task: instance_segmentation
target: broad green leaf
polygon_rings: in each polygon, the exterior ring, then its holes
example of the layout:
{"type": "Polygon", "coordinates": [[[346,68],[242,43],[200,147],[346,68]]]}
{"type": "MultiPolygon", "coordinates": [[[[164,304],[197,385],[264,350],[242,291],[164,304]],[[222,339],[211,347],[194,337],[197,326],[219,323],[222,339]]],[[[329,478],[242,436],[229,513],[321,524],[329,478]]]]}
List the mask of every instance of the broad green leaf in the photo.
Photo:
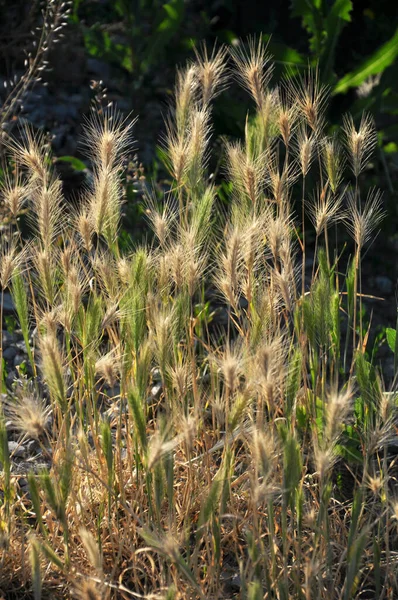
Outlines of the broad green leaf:
{"type": "Polygon", "coordinates": [[[390,154],[398,152],[398,147],[397,143],[393,142],[389,142],[389,143],[385,145],[383,149],[385,153],[390,154]]]}
{"type": "Polygon", "coordinates": [[[330,10],[325,23],[326,37],[324,44],[322,46],[322,59],[320,63],[320,70],[325,81],[329,81],[332,72],[334,61],[335,49],[342,30],[345,24],[351,20],[350,14],[353,7],[351,0],[336,0],[330,10]]]}
{"type": "Polygon", "coordinates": [[[386,331],[387,342],[391,350],[395,353],[396,335],[396,330],[392,328],[387,328],[386,331]]]}
{"type": "Polygon", "coordinates": [[[283,43],[272,41],[271,35],[263,35],[263,39],[267,44],[267,50],[272,56],[274,63],[292,68],[294,74],[294,67],[303,69],[308,67],[308,62],[305,57],[296,50],[283,43]]]}
{"type": "Polygon", "coordinates": [[[62,156],[58,158],[57,157],[57,161],[69,163],[75,171],[84,171],[87,167],[84,162],[75,157],[71,156],[62,156]]]}
{"type": "Polygon", "coordinates": [[[321,53],[321,46],[323,30],[322,0],[292,0],[291,5],[291,15],[294,17],[301,17],[303,27],[306,29],[310,36],[309,45],[311,50],[318,58],[321,53]]]}
{"type": "Polygon", "coordinates": [[[337,84],[333,92],[334,94],[345,93],[350,87],[357,87],[369,77],[381,73],[394,62],[398,55],[398,28],[393,37],[379,48],[373,55],[368,58],[354,71],[344,76],[337,84]]]}

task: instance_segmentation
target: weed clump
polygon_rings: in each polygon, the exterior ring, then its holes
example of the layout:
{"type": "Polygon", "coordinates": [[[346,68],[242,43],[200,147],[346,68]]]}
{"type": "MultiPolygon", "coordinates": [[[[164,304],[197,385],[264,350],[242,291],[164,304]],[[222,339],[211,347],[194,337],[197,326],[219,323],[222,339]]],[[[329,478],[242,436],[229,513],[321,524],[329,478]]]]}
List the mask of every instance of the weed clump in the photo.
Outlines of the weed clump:
{"type": "Polygon", "coordinates": [[[196,62],[179,71],[163,147],[172,180],[170,190],[147,198],[147,216],[154,233],[154,244],[122,252],[118,237],[123,199],[123,167],[132,146],[133,121],[124,120],[111,108],[94,117],[86,126],[86,144],[94,175],[77,208],[67,206],[44,139],[28,130],[21,142],[7,142],[14,173],[6,176],[0,193],[11,224],[1,240],[0,269],[2,292],[10,289],[29,356],[27,391],[7,401],[0,427],[1,495],[0,504],[1,561],[0,590],[22,586],[36,597],[117,598],[131,596],[143,598],[332,598],[395,597],[398,592],[392,555],[396,552],[396,501],[391,490],[394,466],[388,452],[396,421],[395,392],[385,392],[380,375],[366,354],[368,334],[363,329],[361,263],[364,249],[384,215],[379,191],[371,191],[364,202],[361,177],[376,142],[373,120],[365,115],[357,131],[351,117],[345,117],[342,139],[325,135],[327,93],[316,70],[297,80],[291,77],[272,88],[272,61],[261,42],[251,40],[231,53],[237,78],[254,99],[254,112],[246,121],[244,140],[225,144],[225,176],[232,189],[228,211],[219,210],[216,183],[209,172],[212,100],[227,87],[227,50],[198,54],[196,62]],[[25,438],[37,439],[46,462],[39,472],[28,473],[29,493],[21,493],[8,450],[6,423],[8,417],[25,438]],[[341,251],[332,244],[328,230],[344,231],[345,225],[356,246],[345,274],[340,273],[341,251]],[[19,229],[18,214],[27,207],[33,236],[27,242],[19,229]],[[307,215],[315,230],[306,235],[307,215]],[[346,172],[346,163],[352,168],[353,181],[346,172]]]}

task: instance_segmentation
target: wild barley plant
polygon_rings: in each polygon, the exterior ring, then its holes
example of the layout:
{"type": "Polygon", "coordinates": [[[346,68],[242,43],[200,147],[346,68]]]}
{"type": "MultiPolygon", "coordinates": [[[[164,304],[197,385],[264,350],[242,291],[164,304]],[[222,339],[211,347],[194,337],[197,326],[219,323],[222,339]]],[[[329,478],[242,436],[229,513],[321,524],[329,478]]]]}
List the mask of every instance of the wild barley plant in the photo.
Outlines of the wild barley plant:
{"type": "Polygon", "coordinates": [[[394,562],[396,504],[390,490],[391,470],[388,448],[396,421],[395,395],[385,393],[379,373],[368,360],[362,322],[361,254],[382,217],[381,195],[373,190],[363,203],[361,178],[376,140],[372,119],[365,115],[357,132],[352,117],[345,117],[342,139],[327,136],[325,114],[327,93],[316,70],[297,80],[291,77],[272,88],[272,61],[261,42],[252,39],[231,52],[232,72],[254,99],[254,113],[246,120],[244,140],[225,145],[225,174],[232,190],[228,215],[219,210],[216,185],[209,173],[212,101],[227,84],[227,50],[198,53],[196,61],[179,70],[163,146],[172,181],[169,191],[147,197],[147,215],[154,234],[154,243],[122,253],[118,239],[123,199],[123,165],[132,145],[133,121],[123,120],[112,108],[101,112],[86,127],[86,145],[94,180],[76,209],[67,206],[44,139],[27,128],[24,139],[7,143],[14,174],[5,176],[1,195],[13,225],[1,244],[1,291],[10,288],[30,361],[30,382],[17,397],[11,392],[3,411],[25,438],[37,438],[48,467],[28,475],[30,495],[21,495],[8,449],[5,419],[0,426],[3,500],[1,506],[2,586],[26,584],[36,597],[116,598],[131,595],[148,598],[361,598],[367,589],[376,597],[394,598],[397,592],[394,562]],[[327,230],[345,224],[355,241],[355,256],[344,278],[327,230]],[[26,203],[33,237],[27,242],[18,229],[18,216],[26,203]],[[352,167],[354,181],[344,180],[346,161],[352,167]],[[307,215],[314,227],[314,234],[305,236],[307,215]],[[23,558],[29,545],[30,566],[23,558]]]}

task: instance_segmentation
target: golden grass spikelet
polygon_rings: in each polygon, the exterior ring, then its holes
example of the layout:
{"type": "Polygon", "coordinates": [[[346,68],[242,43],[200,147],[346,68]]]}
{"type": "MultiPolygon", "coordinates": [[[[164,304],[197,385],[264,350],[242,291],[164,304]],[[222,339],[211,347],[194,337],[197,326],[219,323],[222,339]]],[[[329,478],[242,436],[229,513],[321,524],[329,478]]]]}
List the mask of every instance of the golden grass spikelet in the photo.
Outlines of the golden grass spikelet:
{"type": "Polygon", "coordinates": [[[335,136],[323,138],[320,142],[320,146],[322,155],[323,167],[326,176],[327,176],[329,185],[333,193],[335,193],[342,182],[345,164],[345,159],[342,153],[342,150],[335,136]]]}
{"type": "Polygon", "coordinates": [[[181,246],[183,254],[183,269],[182,273],[184,283],[187,287],[189,295],[192,296],[200,282],[203,274],[208,266],[208,253],[206,245],[202,244],[197,241],[198,237],[203,237],[203,231],[199,231],[193,225],[188,228],[181,227],[179,231],[179,236],[181,240],[181,246]]]}
{"type": "Polygon", "coordinates": [[[170,173],[177,183],[178,186],[182,185],[187,163],[189,140],[185,135],[177,133],[173,122],[170,118],[166,125],[166,137],[163,144],[167,153],[166,163],[170,173]]]}
{"type": "Polygon", "coordinates": [[[62,305],[54,307],[50,310],[38,310],[38,323],[40,331],[46,333],[56,336],[58,328],[61,321],[62,312],[64,308],[62,305]]]}
{"type": "Polygon", "coordinates": [[[89,560],[91,564],[98,573],[102,573],[102,557],[98,545],[93,536],[91,532],[85,528],[81,527],[79,530],[79,535],[81,539],[89,560]]]}
{"type": "Polygon", "coordinates": [[[4,178],[0,185],[0,194],[5,206],[15,219],[20,213],[24,204],[29,196],[30,189],[23,177],[18,164],[17,163],[11,174],[8,170],[5,170],[4,178]]]}
{"type": "Polygon", "coordinates": [[[185,173],[190,186],[194,189],[201,179],[208,160],[208,148],[210,137],[210,125],[209,118],[210,116],[208,108],[193,108],[189,116],[187,131],[188,145],[187,143],[185,173]]]}
{"type": "Polygon", "coordinates": [[[98,251],[94,257],[92,263],[94,274],[100,286],[101,291],[113,302],[117,302],[120,296],[120,289],[116,264],[115,265],[115,260],[111,253],[104,251],[98,251]]]}
{"type": "Polygon", "coordinates": [[[366,482],[366,485],[373,495],[374,497],[378,497],[381,494],[385,484],[384,485],[384,480],[382,476],[380,475],[373,475],[375,476],[368,475],[366,482]]]}
{"type": "Polygon", "coordinates": [[[274,202],[278,205],[283,207],[282,209],[286,212],[283,205],[288,202],[289,190],[297,178],[298,176],[297,166],[292,162],[287,166],[289,167],[281,169],[279,163],[279,158],[276,151],[269,154],[267,162],[267,173],[266,178],[267,186],[272,194],[274,202]]]}
{"type": "Polygon", "coordinates": [[[49,249],[37,247],[33,249],[32,256],[32,261],[38,276],[38,284],[39,284],[43,302],[49,306],[53,305],[57,292],[55,284],[58,264],[58,256],[54,248],[49,249]]]}
{"type": "Polygon", "coordinates": [[[8,234],[3,232],[1,236],[0,245],[0,286],[3,290],[7,288],[15,271],[19,269],[25,263],[27,255],[29,251],[29,244],[25,245],[22,251],[18,251],[17,242],[11,231],[8,234]]]}
{"type": "Polygon", "coordinates": [[[260,112],[263,110],[265,101],[266,89],[271,79],[274,66],[269,55],[266,53],[266,49],[260,35],[258,42],[255,37],[248,38],[248,49],[240,45],[236,47],[232,47],[230,51],[237,70],[236,74],[239,80],[252,96],[260,112]]]}
{"type": "Polygon", "coordinates": [[[355,177],[358,177],[365,167],[377,144],[377,134],[375,128],[374,121],[370,114],[363,113],[358,130],[356,128],[353,119],[351,115],[345,115],[343,119],[343,130],[345,134],[345,142],[351,167],[355,177]]]}
{"type": "Polygon", "coordinates": [[[172,337],[175,330],[176,321],[174,309],[169,307],[162,307],[161,310],[155,301],[152,306],[149,306],[149,323],[150,331],[153,337],[155,351],[155,355],[159,363],[162,373],[164,375],[170,366],[169,362],[172,345],[172,337]]]}
{"type": "Polygon", "coordinates": [[[96,375],[101,377],[109,387],[114,387],[118,379],[120,371],[120,359],[118,356],[118,348],[114,348],[106,354],[97,359],[95,363],[95,371],[96,375]]]}
{"type": "Polygon", "coordinates": [[[344,390],[339,392],[333,391],[328,394],[326,405],[324,440],[326,445],[334,444],[338,439],[342,432],[342,428],[352,409],[352,389],[348,387],[344,390]]]}
{"type": "Polygon", "coordinates": [[[90,252],[93,246],[94,224],[93,220],[90,216],[90,211],[89,206],[83,204],[75,215],[74,218],[74,225],[80,237],[87,252],[90,252]]]}
{"type": "Polygon", "coordinates": [[[283,88],[279,88],[277,91],[277,123],[280,134],[286,147],[289,148],[291,138],[297,125],[298,111],[297,105],[291,103],[291,101],[283,88]]]}
{"type": "Polygon", "coordinates": [[[227,144],[228,173],[236,191],[237,196],[242,195],[248,197],[253,206],[257,206],[259,200],[264,188],[264,183],[265,171],[267,163],[267,153],[262,154],[254,159],[248,152],[243,149],[241,144],[239,143],[231,143],[227,144]]]}
{"type": "Polygon", "coordinates": [[[285,368],[284,359],[286,351],[286,337],[282,334],[278,336],[273,336],[269,339],[266,338],[258,344],[253,364],[255,368],[255,372],[259,382],[280,381],[280,379],[283,374],[285,368]]]}
{"type": "Polygon", "coordinates": [[[228,394],[233,394],[238,387],[239,387],[241,374],[243,375],[246,362],[244,354],[244,349],[242,343],[239,341],[228,343],[226,344],[224,350],[214,357],[215,363],[218,367],[221,373],[227,389],[228,394]]]}
{"type": "Polygon", "coordinates": [[[276,292],[280,294],[280,298],[282,299],[285,306],[288,311],[292,313],[294,306],[294,301],[296,286],[294,269],[290,268],[283,268],[280,270],[273,268],[271,271],[272,284],[276,286],[276,292]]]}
{"type": "Polygon", "coordinates": [[[215,284],[231,306],[236,309],[238,300],[238,296],[240,289],[240,271],[242,260],[241,250],[242,240],[241,232],[238,227],[230,227],[225,236],[225,251],[220,251],[216,260],[218,267],[215,277],[215,284]]]}
{"type": "Polygon", "coordinates": [[[64,409],[66,408],[67,398],[66,392],[67,388],[65,373],[65,358],[59,344],[55,334],[51,332],[47,332],[40,340],[41,363],[43,375],[53,399],[64,409]]]}
{"type": "Polygon", "coordinates": [[[123,159],[131,152],[133,148],[132,129],[136,123],[136,119],[131,120],[131,114],[124,118],[113,105],[104,110],[93,112],[90,117],[86,122],[85,130],[84,145],[92,159],[95,168],[97,172],[102,171],[109,173],[115,168],[119,168],[123,159]]]}
{"type": "Polygon", "coordinates": [[[120,281],[123,286],[127,286],[130,280],[131,270],[131,261],[125,256],[121,256],[123,257],[118,258],[116,264],[117,271],[120,281]]]}
{"type": "Polygon", "coordinates": [[[250,445],[255,467],[259,476],[266,480],[271,476],[275,459],[277,455],[277,445],[273,435],[270,431],[261,430],[256,427],[254,427],[252,431],[252,436],[250,440],[250,445]]]}
{"type": "Polygon", "coordinates": [[[184,363],[170,367],[169,371],[172,384],[178,398],[182,401],[185,396],[189,390],[192,386],[192,373],[190,365],[184,362],[184,363]]]}
{"type": "Polygon", "coordinates": [[[118,323],[126,316],[127,312],[124,310],[119,309],[119,304],[116,302],[111,303],[107,306],[100,325],[101,330],[105,330],[112,327],[118,323]]]}
{"type": "Polygon", "coordinates": [[[296,140],[296,144],[298,157],[298,161],[301,169],[301,173],[304,178],[307,175],[314,157],[314,151],[316,147],[316,143],[317,139],[315,134],[312,131],[309,135],[305,126],[300,125],[298,129],[296,140]]]}
{"type": "Polygon", "coordinates": [[[173,200],[166,200],[163,205],[162,210],[159,210],[157,206],[157,200],[154,192],[154,194],[146,196],[146,215],[151,224],[153,230],[159,241],[161,248],[164,248],[172,229],[172,228],[177,216],[173,200]]]}
{"type": "Polygon", "coordinates": [[[184,276],[184,269],[186,260],[185,249],[181,243],[177,242],[169,247],[166,255],[165,256],[171,278],[177,289],[177,290],[181,290],[185,279],[184,276]]]}
{"type": "Polygon", "coordinates": [[[174,120],[176,128],[177,139],[181,140],[185,139],[186,129],[191,111],[197,100],[197,94],[199,85],[199,81],[197,75],[197,66],[193,64],[188,64],[186,68],[178,71],[175,92],[175,109],[174,120]]]}
{"type": "Polygon", "coordinates": [[[329,94],[329,88],[321,83],[319,69],[309,67],[305,74],[295,79],[291,78],[286,81],[286,89],[291,103],[297,106],[301,114],[312,131],[317,134],[320,133],[324,123],[324,112],[327,102],[329,94]]]}
{"type": "Polygon", "coordinates": [[[70,308],[73,315],[77,314],[81,306],[83,295],[88,285],[87,277],[75,267],[72,267],[67,276],[65,283],[66,297],[65,302],[68,309],[70,308]]]}
{"type": "Polygon", "coordinates": [[[31,196],[32,202],[32,210],[29,214],[29,219],[37,232],[43,246],[43,248],[50,249],[52,245],[62,230],[63,223],[65,222],[65,217],[61,219],[61,215],[66,213],[60,205],[63,199],[62,190],[62,182],[58,179],[54,179],[43,184],[34,186],[31,196]]]}
{"type": "Polygon", "coordinates": [[[39,439],[43,437],[47,430],[50,423],[51,407],[46,405],[45,400],[37,396],[34,392],[30,392],[26,390],[20,390],[15,397],[6,401],[5,405],[6,413],[14,428],[30,438],[35,439],[39,439]]]}
{"type": "Polygon", "coordinates": [[[385,216],[385,212],[382,206],[382,195],[380,191],[372,188],[368,193],[366,201],[363,207],[358,206],[356,195],[354,191],[348,190],[347,194],[348,210],[345,215],[344,219],[349,231],[359,248],[362,248],[370,239],[373,232],[379,225],[381,221],[385,216]]]}
{"type": "Polygon", "coordinates": [[[7,140],[7,145],[9,149],[15,157],[16,161],[23,167],[27,169],[29,178],[33,182],[38,182],[45,185],[49,177],[48,170],[48,165],[51,154],[49,145],[43,132],[35,132],[32,126],[27,125],[21,130],[22,136],[22,141],[20,142],[11,138],[7,140]]]}
{"type": "Polygon", "coordinates": [[[98,236],[111,237],[113,238],[107,241],[113,241],[116,235],[120,217],[120,209],[123,201],[120,184],[120,178],[119,173],[115,170],[100,169],[95,174],[93,188],[88,200],[89,208],[88,213],[94,231],[98,236]]]}
{"type": "Polygon", "coordinates": [[[197,76],[200,83],[201,94],[201,98],[203,106],[207,106],[215,97],[225,90],[227,81],[226,62],[227,48],[223,45],[217,52],[215,45],[210,55],[209,55],[205,44],[203,44],[201,50],[194,49],[196,58],[197,76]]]}
{"type": "Polygon", "coordinates": [[[241,248],[242,266],[244,265],[247,279],[253,280],[256,274],[264,263],[264,254],[266,246],[266,241],[264,235],[264,230],[266,222],[271,218],[269,209],[266,204],[259,213],[247,215],[242,214],[240,219],[238,214],[236,221],[241,231],[241,248]]]}
{"type": "Polygon", "coordinates": [[[315,443],[314,450],[316,471],[321,481],[325,479],[336,462],[337,458],[334,445],[327,448],[320,447],[315,443]]]}
{"type": "Polygon", "coordinates": [[[290,214],[287,218],[283,214],[279,213],[275,216],[269,215],[265,222],[265,233],[266,243],[270,250],[275,264],[278,264],[282,247],[287,238],[289,239],[291,235],[291,219],[290,214]]]}
{"type": "Polygon", "coordinates": [[[332,190],[325,186],[322,190],[318,188],[316,193],[313,196],[312,202],[310,203],[308,212],[315,229],[317,235],[319,236],[325,228],[329,227],[331,224],[343,219],[343,213],[341,210],[343,195],[335,195],[332,190]]]}

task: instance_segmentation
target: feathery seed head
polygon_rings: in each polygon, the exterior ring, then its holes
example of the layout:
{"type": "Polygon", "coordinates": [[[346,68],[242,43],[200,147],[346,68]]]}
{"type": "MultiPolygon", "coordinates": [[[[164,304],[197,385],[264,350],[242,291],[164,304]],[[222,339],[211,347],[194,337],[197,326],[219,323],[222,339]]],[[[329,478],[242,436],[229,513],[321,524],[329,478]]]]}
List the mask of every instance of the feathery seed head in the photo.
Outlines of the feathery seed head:
{"type": "Polygon", "coordinates": [[[40,338],[40,347],[42,363],[42,370],[44,378],[48,386],[52,398],[60,405],[61,409],[65,410],[67,402],[66,385],[66,381],[64,369],[65,363],[65,358],[61,350],[57,339],[55,333],[49,331],[40,338]]]}
{"type": "Polygon", "coordinates": [[[50,158],[50,150],[48,140],[43,132],[35,132],[31,126],[25,126],[22,130],[22,141],[11,140],[7,142],[7,146],[14,155],[18,163],[27,169],[29,177],[32,182],[38,182],[45,184],[48,179],[48,165],[50,158]]]}
{"type": "Polygon", "coordinates": [[[30,190],[29,186],[25,184],[20,170],[18,164],[16,164],[14,171],[11,175],[7,169],[5,172],[4,179],[0,186],[0,193],[4,203],[14,218],[18,216],[25,202],[29,195],[30,190]]]}
{"type": "Polygon", "coordinates": [[[364,207],[359,207],[357,202],[355,193],[350,189],[347,194],[348,210],[345,216],[345,222],[351,235],[360,249],[370,240],[373,231],[377,228],[384,216],[385,212],[382,207],[382,193],[378,190],[373,189],[369,191],[364,207]]]}
{"type": "Polygon", "coordinates": [[[345,164],[345,160],[340,146],[335,135],[332,137],[326,137],[321,140],[321,147],[323,163],[323,168],[328,180],[332,192],[335,193],[343,179],[343,173],[345,164]]]}
{"type": "Polygon", "coordinates": [[[289,79],[286,84],[287,92],[291,99],[291,103],[296,105],[311,129],[314,133],[319,134],[323,126],[324,120],[323,114],[329,93],[328,87],[320,83],[320,77],[318,67],[314,68],[309,68],[306,73],[295,80],[289,79]]]}
{"type": "Polygon", "coordinates": [[[92,159],[94,166],[97,171],[102,171],[109,172],[120,167],[123,160],[133,149],[132,129],[136,123],[136,119],[131,120],[130,115],[125,118],[112,106],[102,111],[96,111],[92,113],[90,118],[86,121],[84,145],[92,159]]]}
{"type": "Polygon", "coordinates": [[[217,357],[215,357],[215,361],[221,372],[227,388],[230,393],[234,393],[239,384],[240,376],[242,375],[245,362],[243,348],[239,342],[235,342],[234,344],[227,344],[223,352],[217,357]]]}
{"type": "Polygon", "coordinates": [[[321,191],[319,188],[314,196],[309,208],[309,215],[316,231],[316,234],[319,236],[326,226],[327,227],[332,223],[340,220],[344,217],[341,212],[341,208],[343,196],[337,196],[325,186],[321,191]]]}
{"type": "Polygon", "coordinates": [[[178,71],[175,95],[175,120],[177,137],[181,139],[185,139],[186,129],[191,111],[196,102],[199,83],[197,75],[197,66],[189,63],[185,69],[178,71]]]}
{"type": "Polygon", "coordinates": [[[5,405],[6,413],[12,423],[14,428],[33,439],[38,439],[42,437],[46,431],[49,425],[51,412],[51,407],[47,406],[45,400],[40,398],[34,393],[28,390],[20,390],[12,400],[8,400],[5,405]]]}
{"type": "Polygon", "coordinates": [[[248,38],[248,49],[240,46],[231,49],[231,54],[237,68],[237,74],[240,81],[252,96],[256,103],[258,109],[262,111],[265,101],[266,89],[271,79],[273,71],[273,66],[270,56],[266,54],[266,49],[261,38],[257,41],[255,37],[248,38]]]}
{"type": "Polygon", "coordinates": [[[369,475],[368,476],[366,484],[368,488],[375,497],[379,496],[384,487],[384,480],[382,476],[381,475],[377,475],[373,476],[369,475]]]}
{"type": "Polygon", "coordinates": [[[298,110],[296,105],[291,103],[288,95],[284,93],[283,89],[278,89],[277,116],[277,122],[280,134],[286,147],[288,147],[292,135],[297,123],[298,110]]]}
{"type": "Polygon", "coordinates": [[[11,238],[11,231],[9,235],[2,233],[0,244],[0,285],[3,290],[7,288],[15,271],[24,263],[28,248],[26,245],[22,252],[18,252],[16,241],[14,237],[11,238]]]}
{"type": "Polygon", "coordinates": [[[251,444],[251,449],[253,456],[254,462],[260,476],[267,480],[272,470],[274,461],[276,454],[276,443],[274,437],[270,432],[266,432],[255,427],[253,430],[251,444]]]}
{"type": "Polygon", "coordinates": [[[101,377],[110,388],[114,387],[117,381],[120,370],[120,360],[116,354],[116,350],[112,349],[111,351],[97,359],[95,366],[95,371],[96,375],[101,377]]]}
{"type": "Polygon", "coordinates": [[[356,130],[352,115],[345,115],[343,121],[343,130],[345,134],[345,143],[354,176],[358,177],[365,167],[377,144],[377,134],[375,128],[374,121],[370,114],[364,113],[362,116],[359,128],[356,130]]]}
{"type": "Polygon", "coordinates": [[[199,80],[201,88],[201,94],[203,106],[208,105],[212,99],[213,99],[225,89],[227,77],[226,74],[226,65],[225,60],[227,52],[226,47],[221,47],[217,52],[214,46],[210,57],[204,44],[200,53],[195,49],[197,72],[197,76],[199,80]]]}
{"type": "Polygon", "coordinates": [[[298,157],[302,175],[306,176],[308,172],[311,165],[313,159],[316,142],[316,137],[314,133],[308,134],[306,126],[300,126],[297,134],[297,138],[296,142],[298,151],[298,157]]]}
{"type": "Polygon", "coordinates": [[[89,210],[87,206],[83,206],[76,215],[74,221],[75,226],[78,233],[80,237],[87,252],[89,252],[92,248],[92,241],[94,233],[94,224],[93,220],[89,215],[89,210]]]}

